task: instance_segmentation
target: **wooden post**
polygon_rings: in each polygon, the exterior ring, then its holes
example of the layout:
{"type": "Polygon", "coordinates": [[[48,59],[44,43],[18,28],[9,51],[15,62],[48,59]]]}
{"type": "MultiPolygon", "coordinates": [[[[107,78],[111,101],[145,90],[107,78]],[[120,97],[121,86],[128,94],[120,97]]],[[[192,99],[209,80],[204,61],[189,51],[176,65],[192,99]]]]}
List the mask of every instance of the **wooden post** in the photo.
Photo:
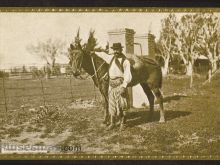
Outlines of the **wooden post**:
{"type": "Polygon", "coordinates": [[[42,79],[40,79],[41,83],[41,87],[43,96],[44,106],[46,105],[45,95],[43,83],[42,79]]]}
{"type": "Polygon", "coordinates": [[[93,86],[94,84],[94,93],[95,101],[97,101],[96,91],[96,87],[94,82],[93,86]]]}
{"type": "Polygon", "coordinates": [[[71,96],[72,102],[73,100],[73,95],[72,86],[72,82],[71,73],[70,76],[70,84],[71,96]]]}
{"type": "Polygon", "coordinates": [[[4,99],[5,108],[6,112],[8,111],[7,102],[6,94],[5,85],[5,79],[4,78],[5,72],[3,72],[3,80],[2,78],[3,83],[3,87],[4,99]]]}
{"type": "MultiPolygon", "coordinates": [[[[25,107],[25,98],[24,100],[25,92],[25,83],[23,83],[22,92],[23,93],[22,98],[22,106],[21,107],[23,111],[25,107]]],[[[21,76],[20,80],[22,81],[22,72],[21,74],[20,72],[21,76]]],[[[24,75],[24,72],[23,73],[24,75]]]]}

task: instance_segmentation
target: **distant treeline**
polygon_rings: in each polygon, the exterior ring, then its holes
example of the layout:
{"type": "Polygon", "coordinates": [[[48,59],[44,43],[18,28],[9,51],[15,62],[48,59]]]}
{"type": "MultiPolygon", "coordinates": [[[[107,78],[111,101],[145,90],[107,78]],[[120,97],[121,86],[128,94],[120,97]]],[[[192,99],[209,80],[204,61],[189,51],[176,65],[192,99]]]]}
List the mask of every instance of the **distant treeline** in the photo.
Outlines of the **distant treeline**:
{"type": "Polygon", "coordinates": [[[28,67],[24,65],[25,66],[19,67],[14,67],[10,69],[6,70],[1,70],[0,72],[0,76],[1,78],[4,77],[17,76],[15,75],[25,74],[25,73],[30,75],[31,73],[33,79],[34,78],[40,78],[45,77],[49,78],[51,76],[58,76],[64,74],[70,75],[69,74],[71,73],[71,69],[69,65],[65,64],[55,64],[55,66],[53,68],[49,66],[44,66],[40,68],[39,68],[35,66],[28,66],[28,67]]]}

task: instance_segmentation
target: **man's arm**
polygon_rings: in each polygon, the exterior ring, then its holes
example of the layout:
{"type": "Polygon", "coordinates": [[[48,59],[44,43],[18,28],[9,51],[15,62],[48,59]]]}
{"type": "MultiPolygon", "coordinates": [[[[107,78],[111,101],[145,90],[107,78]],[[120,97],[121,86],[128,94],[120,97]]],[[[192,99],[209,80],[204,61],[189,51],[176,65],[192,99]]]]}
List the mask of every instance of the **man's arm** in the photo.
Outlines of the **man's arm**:
{"type": "Polygon", "coordinates": [[[124,72],[124,80],[122,86],[122,87],[126,88],[129,82],[130,83],[132,79],[132,77],[130,67],[130,62],[126,59],[123,64],[124,72]]]}
{"type": "Polygon", "coordinates": [[[95,52],[96,55],[101,58],[107,63],[110,64],[111,61],[114,56],[112,55],[110,55],[104,52],[95,52]]]}

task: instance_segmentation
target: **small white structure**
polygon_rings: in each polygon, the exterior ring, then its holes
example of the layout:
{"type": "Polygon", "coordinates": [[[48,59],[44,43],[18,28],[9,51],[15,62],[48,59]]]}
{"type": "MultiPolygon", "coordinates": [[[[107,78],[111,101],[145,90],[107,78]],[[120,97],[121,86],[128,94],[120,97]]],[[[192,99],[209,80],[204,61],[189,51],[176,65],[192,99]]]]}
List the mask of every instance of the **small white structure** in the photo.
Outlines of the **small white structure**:
{"type": "Polygon", "coordinates": [[[66,72],[66,68],[65,67],[61,67],[60,69],[60,73],[63,74],[67,73],[66,72]]]}
{"type": "Polygon", "coordinates": [[[149,103],[148,99],[143,90],[141,86],[139,84],[133,87],[132,88],[133,105],[133,107],[138,108],[140,108],[144,106],[145,105],[149,105],[149,103]]]}

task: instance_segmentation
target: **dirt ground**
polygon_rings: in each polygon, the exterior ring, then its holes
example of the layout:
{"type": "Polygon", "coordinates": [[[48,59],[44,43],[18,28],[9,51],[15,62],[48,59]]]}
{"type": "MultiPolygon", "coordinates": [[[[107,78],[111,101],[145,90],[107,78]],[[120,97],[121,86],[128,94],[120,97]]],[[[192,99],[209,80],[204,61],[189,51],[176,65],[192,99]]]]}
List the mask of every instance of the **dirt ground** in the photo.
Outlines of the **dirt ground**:
{"type": "Polygon", "coordinates": [[[149,109],[148,107],[137,109],[130,109],[128,116],[128,128],[124,131],[120,132],[118,128],[107,132],[102,124],[103,112],[99,99],[90,98],[88,99],[77,99],[70,103],[66,104],[52,104],[46,108],[45,106],[28,107],[19,110],[9,111],[6,113],[1,112],[0,123],[1,123],[0,134],[1,143],[23,144],[36,145],[59,145],[63,146],[80,145],[82,153],[105,154],[134,154],[157,155],[220,155],[220,131],[219,127],[220,123],[220,73],[213,77],[211,83],[204,86],[200,85],[204,78],[195,77],[194,81],[195,87],[189,90],[189,78],[184,76],[180,77],[172,76],[165,78],[163,88],[164,99],[165,101],[164,105],[166,112],[166,122],[162,124],[158,123],[159,119],[159,108],[156,104],[153,122],[147,121],[149,109]]]}

